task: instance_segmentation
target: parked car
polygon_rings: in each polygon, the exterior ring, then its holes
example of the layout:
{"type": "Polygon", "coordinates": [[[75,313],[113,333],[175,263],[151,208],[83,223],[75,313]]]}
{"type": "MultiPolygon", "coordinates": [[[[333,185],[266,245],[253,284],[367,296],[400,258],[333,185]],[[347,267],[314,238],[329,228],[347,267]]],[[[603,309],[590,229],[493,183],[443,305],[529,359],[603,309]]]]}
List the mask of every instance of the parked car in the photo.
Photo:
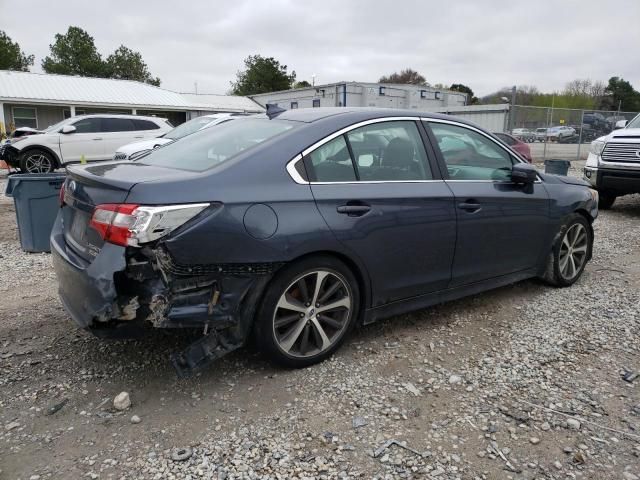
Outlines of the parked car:
{"type": "Polygon", "coordinates": [[[583,123],[591,126],[594,130],[599,132],[606,133],[612,129],[613,125],[610,125],[606,118],[601,113],[595,112],[591,112],[587,113],[584,113],[582,121],[583,123]]]}
{"type": "Polygon", "coordinates": [[[238,116],[242,116],[246,114],[221,113],[201,116],[188,121],[182,124],[159,137],[127,144],[122,146],[117,149],[113,157],[114,160],[132,160],[160,146],[168,144],[191,134],[199,130],[232,120],[238,116]]]}
{"type": "Polygon", "coordinates": [[[535,131],[535,140],[541,142],[545,142],[547,138],[547,128],[537,128],[535,131]]]}
{"type": "Polygon", "coordinates": [[[599,192],[602,209],[608,209],[612,207],[617,197],[629,194],[640,193],[640,115],[629,122],[624,121],[626,126],[621,129],[617,129],[605,136],[599,138],[592,142],[590,150],[584,170],[584,178],[599,192]]]}
{"type": "Polygon", "coordinates": [[[575,133],[573,140],[575,144],[580,141],[583,143],[589,143],[598,137],[598,133],[588,124],[581,125],[573,125],[569,126],[574,129],[575,133]]]}
{"type": "Polygon", "coordinates": [[[576,135],[576,131],[572,127],[566,126],[557,126],[548,128],[546,134],[547,140],[552,141],[560,142],[576,135]]]}
{"type": "Polygon", "coordinates": [[[527,162],[532,163],[532,159],[531,150],[529,146],[521,140],[509,134],[500,132],[495,132],[494,135],[496,136],[523,157],[527,162]]]}
{"type": "Polygon", "coordinates": [[[24,173],[46,173],[71,163],[77,163],[83,159],[89,162],[110,159],[118,147],[135,139],[151,138],[159,136],[172,129],[172,125],[164,118],[129,115],[94,114],[72,117],[49,127],[40,134],[21,137],[4,146],[0,154],[0,159],[5,160],[10,166],[17,167],[24,173]]]}
{"type": "Polygon", "coordinates": [[[511,135],[525,142],[533,142],[535,139],[535,132],[529,129],[523,128],[516,128],[512,130],[511,135]]]}
{"type": "Polygon", "coordinates": [[[61,194],[61,206],[50,239],[62,303],[77,324],[101,336],[125,336],[152,328],[193,328],[203,334],[184,351],[172,356],[179,373],[186,374],[243,345],[252,334],[263,351],[282,364],[300,368],[326,359],[342,344],[351,327],[538,276],[559,287],[576,283],[591,255],[593,239],[592,224],[597,215],[597,194],[581,179],[542,174],[487,131],[454,117],[412,111],[345,107],[283,110],[246,117],[191,134],[188,139],[167,145],[133,161],[70,166],[61,194]]]}

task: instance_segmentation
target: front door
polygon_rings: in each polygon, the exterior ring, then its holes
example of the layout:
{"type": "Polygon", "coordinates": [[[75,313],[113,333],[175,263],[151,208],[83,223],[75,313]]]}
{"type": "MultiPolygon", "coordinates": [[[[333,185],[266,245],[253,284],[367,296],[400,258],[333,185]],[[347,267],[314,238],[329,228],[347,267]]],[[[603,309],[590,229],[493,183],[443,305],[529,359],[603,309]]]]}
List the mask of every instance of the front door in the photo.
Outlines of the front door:
{"type": "Polygon", "coordinates": [[[376,121],[338,136],[304,156],[305,167],[310,178],[312,191],[321,214],[339,241],[366,265],[372,286],[374,307],[399,300],[446,288],[450,280],[455,241],[455,214],[453,198],[450,190],[442,180],[435,178],[416,122],[412,120],[376,121]]]}
{"type": "Polygon", "coordinates": [[[62,155],[62,160],[64,163],[75,162],[80,162],[83,158],[88,161],[99,160],[104,159],[104,144],[101,128],[101,118],[89,117],[80,119],[72,124],[76,129],[74,133],[59,133],[60,148],[62,155]]]}
{"type": "Polygon", "coordinates": [[[549,223],[549,197],[544,185],[538,182],[526,187],[512,183],[510,177],[513,163],[519,161],[505,148],[489,136],[469,126],[447,122],[428,121],[433,137],[437,144],[440,160],[448,173],[447,184],[454,194],[457,217],[457,238],[451,286],[463,285],[529,269],[540,265],[549,223]]]}

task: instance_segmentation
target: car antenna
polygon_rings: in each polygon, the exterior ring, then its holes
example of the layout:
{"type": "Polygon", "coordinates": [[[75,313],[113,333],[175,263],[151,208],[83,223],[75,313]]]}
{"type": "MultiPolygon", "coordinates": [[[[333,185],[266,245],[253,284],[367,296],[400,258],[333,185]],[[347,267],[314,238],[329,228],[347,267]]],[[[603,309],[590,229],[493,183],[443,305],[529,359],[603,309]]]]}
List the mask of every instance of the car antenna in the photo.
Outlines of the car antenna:
{"type": "Polygon", "coordinates": [[[276,104],[271,104],[267,103],[266,106],[266,114],[270,120],[282,113],[286,111],[286,109],[280,107],[276,104]]]}

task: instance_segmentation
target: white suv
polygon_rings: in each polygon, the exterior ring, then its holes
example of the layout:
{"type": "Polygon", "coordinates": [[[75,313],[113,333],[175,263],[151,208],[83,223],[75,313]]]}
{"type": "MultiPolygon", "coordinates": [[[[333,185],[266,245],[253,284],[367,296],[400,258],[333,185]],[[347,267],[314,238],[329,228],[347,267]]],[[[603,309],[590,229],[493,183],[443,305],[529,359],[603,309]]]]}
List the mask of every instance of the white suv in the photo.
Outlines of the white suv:
{"type": "Polygon", "coordinates": [[[68,164],[85,160],[89,162],[94,161],[111,159],[118,147],[132,141],[152,138],[160,136],[172,129],[172,125],[164,118],[131,115],[101,114],[95,114],[72,117],[49,127],[41,133],[22,137],[12,140],[10,144],[0,147],[0,158],[25,173],[47,173],[68,164]]]}

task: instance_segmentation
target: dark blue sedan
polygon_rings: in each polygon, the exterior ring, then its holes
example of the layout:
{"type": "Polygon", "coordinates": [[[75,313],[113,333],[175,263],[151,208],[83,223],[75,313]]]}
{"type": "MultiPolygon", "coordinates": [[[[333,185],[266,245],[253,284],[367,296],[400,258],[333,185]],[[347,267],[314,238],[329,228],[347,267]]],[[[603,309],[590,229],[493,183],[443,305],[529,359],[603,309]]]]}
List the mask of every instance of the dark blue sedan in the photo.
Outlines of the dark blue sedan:
{"type": "Polygon", "coordinates": [[[303,367],[325,359],[339,347],[352,327],[537,276],[556,286],[569,286],[579,278],[591,256],[598,197],[582,180],[539,173],[494,136],[473,125],[451,117],[398,110],[337,108],[292,110],[242,118],[197,133],[132,162],[109,162],[69,167],[51,243],[62,302],[76,323],[98,335],[128,337],[152,328],[193,328],[203,333],[197,341],[171,358],[183,375],[239,347],[252,337],[268,355],[285,366],[303,367]]]}

